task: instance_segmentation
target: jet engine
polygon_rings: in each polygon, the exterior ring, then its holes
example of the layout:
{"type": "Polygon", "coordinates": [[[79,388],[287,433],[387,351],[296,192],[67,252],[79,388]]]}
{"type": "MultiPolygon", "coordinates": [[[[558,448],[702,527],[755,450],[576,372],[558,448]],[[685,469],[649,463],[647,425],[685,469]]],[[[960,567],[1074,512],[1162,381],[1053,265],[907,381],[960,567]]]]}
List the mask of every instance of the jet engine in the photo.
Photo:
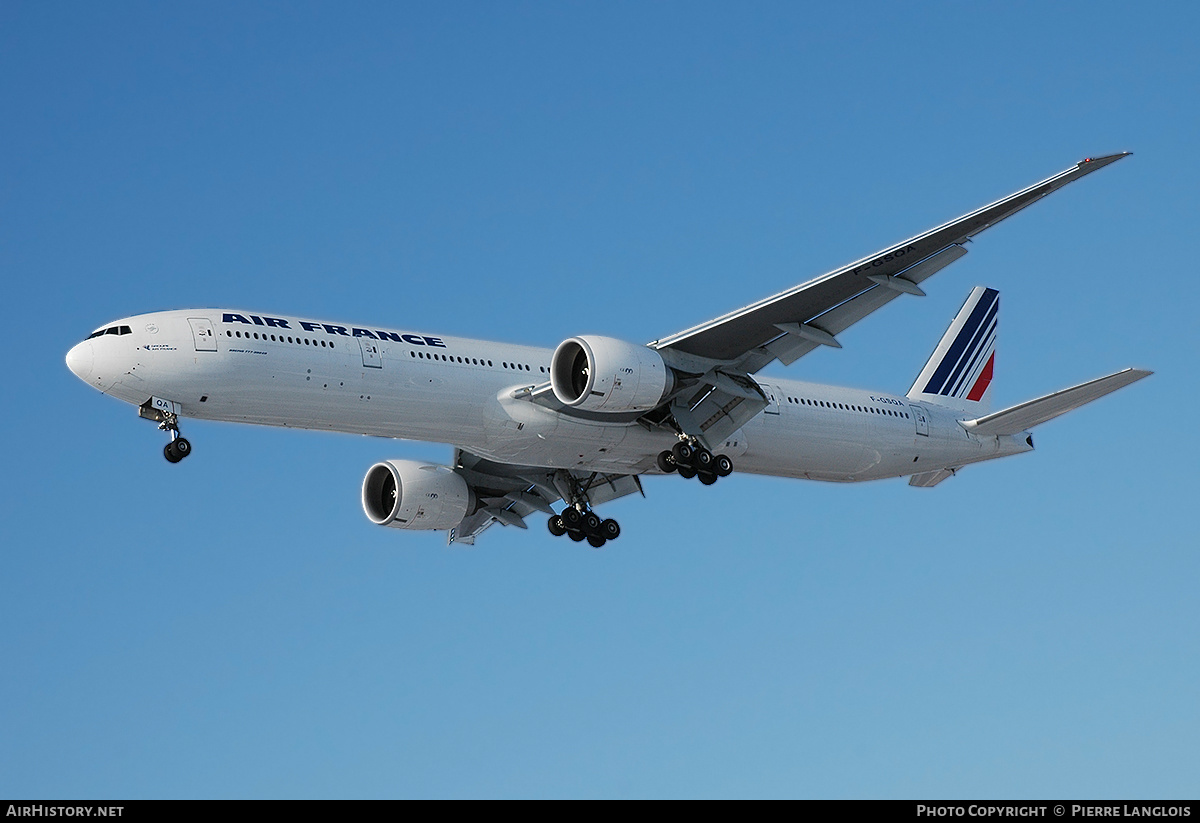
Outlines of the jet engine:
{"type": "Polygon", "coordinates": [[[571,338],[561,343],[554,352],[551,364],[551,385],[556,398],[566,405],[587,411],[610,412],[647,411],[654,408],[672,392],[675,382],[674,374],[657,351],[645,346],[601,336],[581,336],[571,338]]]}
{"type": "Polygon", "coordinates": [[[375,464],[366,474],[362,489],[362,504],[367,517],[375,524],[396,528],[419,530],[447,530],[456,527],[474,506],[474,497],[466,481],[449,467],[404,460],[391,460],[375,464]]]}

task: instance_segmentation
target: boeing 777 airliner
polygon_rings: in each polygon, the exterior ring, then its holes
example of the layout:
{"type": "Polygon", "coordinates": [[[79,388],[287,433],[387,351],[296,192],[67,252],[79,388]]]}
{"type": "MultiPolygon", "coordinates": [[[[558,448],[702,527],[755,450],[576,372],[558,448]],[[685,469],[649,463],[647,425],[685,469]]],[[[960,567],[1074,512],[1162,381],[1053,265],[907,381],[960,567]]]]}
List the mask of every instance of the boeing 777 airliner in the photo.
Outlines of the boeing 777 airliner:
{"type": "Polygon", "coordinates": [[[522,527],[531,513],[546,512],[550,532],[598,547],[620,535],[618,523],[595,514],[595,506],[642,489],[641,474],[677,474],[710,485],[734,471],[841,482],[908,476],[911,486],[934,487],[965,465],[1032,450],[1031,428],[1151,374],[1132,368],[993,413],[989,406],[1000,295],[993,289],[975,287],[905,396],[754,376],[776,359],[786,366],[821,346],[841,347],[836,335],[894,299],[924,296],[921,283],[967,253],[965,244],[981,232],[1067,184],[1128,155],[1088,158],[1057,175],[849,265],[706,323],[643,345],[600,336],[575,336],[549,350],[362,324],[358,325],[237,309],[193,309],[137,315],[106,324],[69,351],[66,364],[83,382],[132,405],[170,435],[163,454],[174,464],[192,452],[178,425],[185,418],[252,423],[451,443],[457,448],[450,466],[387,459],[366,471],[361,502],[372,523],[401,529],[446,530],[449,542],[469,543],[493,523],[522,527]]]}

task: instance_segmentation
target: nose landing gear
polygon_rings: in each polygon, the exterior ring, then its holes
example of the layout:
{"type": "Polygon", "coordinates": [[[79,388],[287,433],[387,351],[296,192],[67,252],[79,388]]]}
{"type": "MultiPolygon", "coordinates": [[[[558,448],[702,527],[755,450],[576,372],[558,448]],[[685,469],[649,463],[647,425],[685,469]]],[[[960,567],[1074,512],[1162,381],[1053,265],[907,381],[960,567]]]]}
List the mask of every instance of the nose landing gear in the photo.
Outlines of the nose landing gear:
{"type": "Polygon", "coordinates": [[[172,413],[164,413],[164,418],[159,425],[160,429],[168,432],[171,438],[170,442],[164,447],[164,456],[169,463],[177,463],[190,454],[192,450],[190,441],[180,435],[177,416],[172,413]]]}
{"type": "Polygon", "coordinates": [[[692,438],[680,440],[672,449],[659,453],[656,460],[659,469],[665,473],[677,472],[684,478],[698,477],[703,485],[712,485],[720,477],[725,477],[732,473],[734,467],[731,459],[723,454],[714,455],[692,438]]]}
{"type": "Polygon", "coordinates": [[[168,432],[171,441],[164,447],[163,453],[168,462],[177,463],[192,453],[192,447],[188,440],[179,434],[178,415],[182,407],[178,403],[160,398],[152,397],[138,407],[138,416],[158,423],[158,429],[168,432]]]}

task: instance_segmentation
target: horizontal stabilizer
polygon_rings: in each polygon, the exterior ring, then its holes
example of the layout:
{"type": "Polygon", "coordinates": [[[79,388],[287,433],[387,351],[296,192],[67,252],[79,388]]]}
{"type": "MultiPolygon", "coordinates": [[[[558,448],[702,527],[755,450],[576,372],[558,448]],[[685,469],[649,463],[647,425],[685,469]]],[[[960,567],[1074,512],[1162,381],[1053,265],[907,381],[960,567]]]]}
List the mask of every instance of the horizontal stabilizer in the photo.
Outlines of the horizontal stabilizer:
{"type": "Polygon", "coordinates": [[[1019,433],[1093,401],[1150,375],[1150,371],[1129,368],[1107,376],[1044,396],[974,420],[964,421],[960,424],[972,433],[983,435],[1007,435],[1019,433]]]}

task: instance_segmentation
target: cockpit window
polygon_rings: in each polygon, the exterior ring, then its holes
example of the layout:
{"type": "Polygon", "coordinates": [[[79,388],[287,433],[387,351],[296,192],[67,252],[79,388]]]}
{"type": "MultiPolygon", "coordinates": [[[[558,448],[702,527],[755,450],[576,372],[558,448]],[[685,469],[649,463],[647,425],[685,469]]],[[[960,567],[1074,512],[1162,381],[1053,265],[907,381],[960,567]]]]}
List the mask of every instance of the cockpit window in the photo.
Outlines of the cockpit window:
{"type": "Polygon", "coordinates": [[[108,327],[95,331],[89,335],[86,339],[91,339],[106,335],[125,335],[132,334],[131,326],[126,325],[108,327]]]}

